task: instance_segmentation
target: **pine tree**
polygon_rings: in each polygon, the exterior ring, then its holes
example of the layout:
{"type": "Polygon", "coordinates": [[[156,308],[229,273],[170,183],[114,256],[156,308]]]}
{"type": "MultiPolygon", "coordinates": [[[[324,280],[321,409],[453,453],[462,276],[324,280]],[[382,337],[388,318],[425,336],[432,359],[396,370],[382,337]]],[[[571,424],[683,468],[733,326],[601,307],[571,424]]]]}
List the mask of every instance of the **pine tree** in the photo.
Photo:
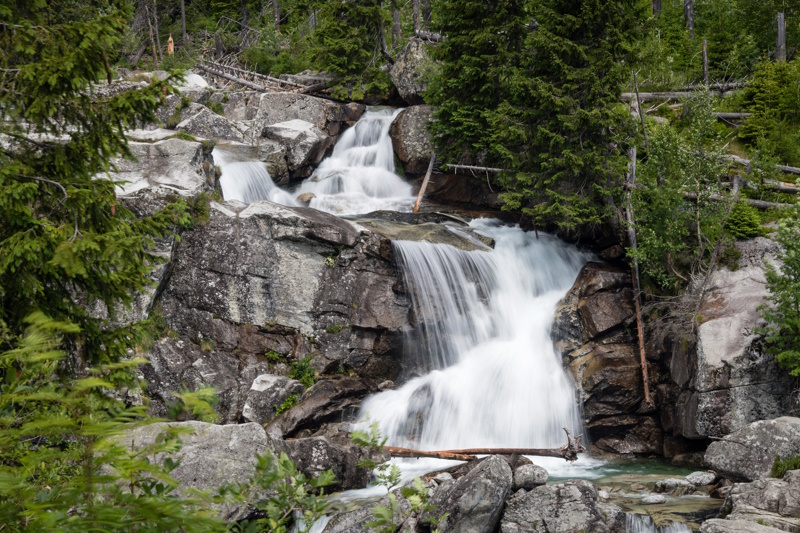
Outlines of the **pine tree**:
{"type": "Polygon", "coordinates": [[[441,0],[436,11],[438,28],[447,38],[436,55],[443,64],[441,74],[427,97],[438,106],[433,132],[437,150],[448,162],[469,157],[484,164],[505,169],[502,180],[508,191],[502,195],[506,209],[519,210],[540,225],[550,223],[569,229],[601,221],[607,213],[604,206],[613,183],[619,183],[626,170],[625,145],[635,134],[635,126],[620,101],[621,85],[630,73],[622,61],[631,56],[631,51],[650,4],[637,0],[600,1],[536,0],[527,3],[516,0],[501,0],[485,3],[466,0],[441,0]]]}
{"type": "Polygon", "coordinates": [[[24,318],[35,311],[78,325],[81,332],[64,336],[74,349],[81,349],[89,360],[116,360],[136,338],[139,328],[110,329],[107,322],[92,319],[80,301],[102,300],[111,310],[117,302],[130,303],[135,292],[147,285],[147,273],[157,260],[151,253],[153,240],[189,220],[184,202],[177,203],[150,217],[139,219],[115,197],[115,185],[108,177],[112,157],[132,157],[123,131],[154,119],[154,112],[164,95],[171,90],[171,79],[109,97],[97,94],[98,81],[112,78],[106,61],[124,33],[126,13],[118,13],[87,22],[46,26],[19,17],[10,9],[0,6],[0,226],[0,344],[22,333],[24,318]]]}

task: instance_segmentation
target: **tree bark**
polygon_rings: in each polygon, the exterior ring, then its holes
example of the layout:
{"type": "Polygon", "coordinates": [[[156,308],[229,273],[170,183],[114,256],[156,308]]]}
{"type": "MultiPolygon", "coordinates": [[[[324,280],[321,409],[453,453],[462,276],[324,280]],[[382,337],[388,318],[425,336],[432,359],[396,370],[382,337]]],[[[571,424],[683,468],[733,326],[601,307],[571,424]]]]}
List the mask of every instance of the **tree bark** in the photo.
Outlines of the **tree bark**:
{"type": "Polygon", "coordinates": [[[652,5],[653,15],[660,15],[662,11],[662,0],[652,0],[652,5]]]}
{"type": "Polygon", "coordinates": [[[782,62],[786,62],[786,28],[785,24],[784,13],[777,13],[777,33],[776,52],[775,56],[777,61],[782,62]]]}
{"type": "Polygon", "coordinates": [[[694,6],[694,0],[684,0],[684,9],[685,27],[689,32],[691,40],[694,40],[695,36],[694,6]]]}
{"type": "Polygon", "coordinates": [[[400,12],[397,4],[397,0],[391,0],[392,28],[392,48],[395,49],[400,46],[401,41],[402,37],[402,32],[400,20],[400,12]]]}
{"type": "Polygon", "coordinates": [[[185,10],[185,0],[180,0],[181,18],[182,41],[182,45],[186,47],[187,39],[186,27],[185,10]]]}
{"type": "Polygon", "coordinates": [[[431,176],[435,161],[435,153],[432,154],[427,170],[426,174],[423,181],[415,203],[413,208],[413,212],[416,213],[419,211],[420,204],[426,190],[429,181],[431,176]]]}
{"type": "Polygon", "coordinates": [[[152,50],[153,60],[157,69],[158,61],[158,57],[155,42],[153,37],[153,33],[152,22],[150,16],[148,4],[148,0],[145,0],[144,4],[145,8],[149,31],[149,37],[151,45],[152,50]]]}
{"type": "Polygon", "coordinates": [[[412,5],[413,19],[414,29],[415,33],[419,32],[421,28],[420,21],[420,0],[412,0],[412,5]]]}
{"type": "Polygon", "coordinates": [[[156,0],[153,0],[154,10],[153,16],[154,20],[155,28],[156,39],[157,49],[159,56],[159,60],[163,60],[161,52],[160,37],[159,33],[158,18],[157,7],[156,0]]]}
{"type": "Polygon", "coordinates": [[[274,24],[276,33],[280,34],[280,7],[279,0],[272,0],[273,6],[273,10],[274,24]]]}
{"type": "Polygon", "coordinates": [[[241,0],[240,4],[242,16],[242,25],[246,27],[248,24],[248,12],[247,7],[246,0],[241,0]]]}
{"type": "Polygon", "coordinates": [[[709,82],[709,69],[708,56],[707,43],[707,39],[703,39],[702,47],[702,51],[703,73],[704,85],[708,86],[709,82]]]}

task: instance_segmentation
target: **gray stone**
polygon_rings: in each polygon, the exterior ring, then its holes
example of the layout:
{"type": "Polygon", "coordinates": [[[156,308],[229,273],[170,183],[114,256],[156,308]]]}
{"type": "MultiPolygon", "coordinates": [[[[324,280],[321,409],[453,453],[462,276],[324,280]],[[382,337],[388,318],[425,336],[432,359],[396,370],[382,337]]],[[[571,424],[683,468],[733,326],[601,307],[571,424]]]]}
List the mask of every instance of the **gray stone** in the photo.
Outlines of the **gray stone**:
{"type": "Polygon", "coordinates": [[[787,472],[783,479],[763,479],[748,483],[734,485],[728,495],[724,509],[727,514],[726,518],[733,520],[744,520],[774,527],[784,531],[795,532],[800,528],[800,470],[787,472]]]}
{"type": "Polygon", "coordinates": [[[355,103],[341,104],[328,100],[307,95],[294,93],[265,93],[257,99],[257,110],[253,116],[253,120],[259,129],[268,126],[290,121],[297,120],[311,123],[326,136],[334,140],[346,126],[355,124],[366,109],[364,105],[355,103]]]}
{"type": "Polygon", "coordinates": [[[546,484],[548,478],[548,474],[547,470],[539,466],[532,464],[525,464],[515,468],[513,472],[513,480],[512,489],[515,493],[518,489],[530,490],[537,486],[546,484]]]}
{"type": "Polygon", "coordinates": [[[432,495],[430,502],[435,507],[421,516],[423,522],[432,518],[438,518],[447,513],[446,519],[439,524],[439,529],[444,532],[449,531],[469,533],[491,533],[496,531],[503,509],[504,503],[511,490],[512,482],[512,471],[507,462],[500,456],[488,456],[467,474],[446,489],[444,485],[432,495]]]}
{"type": "Polygon", "coordinates": [[[460,225],[443,223],[429,223],[411,224],[401,223],[383,219],[358,218],[358,223],[391,240],[399,240],[419,242],[424,241],[440,244],[447,244],[462,250],[471,251],[475,250],[490,251],[493,243],[492,239],[483,236],[466,227],[460,225]]]}
{"type": "Polygon", "coordinates": [[[118,170],[109,174],[114,181],[127,182],[117,187],[117,196],[122,197],[129,196],[144,189],[156,189],[163,191],[163,195],[175,194],[186,197],[193,197],[205,190],[210,190],[213,184],[213,165],[208,164],[201,143],[173,138],[150,143],[130,142],[129,147],[136,160],[116,159],[112,161],[118,170]]]}
{"type": "Polygon", "coordinates": [[[322,160],[327,150],[333,146],[334,138],[326,134],[310,122],[298,119],[294,119],[289,121],[272,124],[264,127],[263,136],[268,139],[278,142],[285,148],[287,155],[287,166],[291,176],[307,176],[311,174],[312,168],[322,160]]]}
{"type": "Polygon", "coordinates": [[[618,506],[600,501],[597,490],[591,482],[583,480],[572,480],[561,483],[539,486],[528,492],[517,492],[508,501],[502,518],[500,533],[563,533],[583,531],[597,533],[616,533],[625,529],[625,514],[618,506]]]}
{"type": "Polygon", "coordinates": [[[203,106],[202,109],[188,116],[180,122],[175,128],[178,131],[182,131],[201,138],[217,140],[242,141],[244,137],[242,132],[237,128],[233,122],[203,106]]]}
{"type": "Polygon", "coordinates": [[[299,382],[286,377],[267,374],[262,374],[255,378],[247,394],[242,411],[242,417],[248,421],[263,424],[273,419],[276,414],[276,408],[291,396],[300,397],[305,387],[299,382]]]}
{"type": "Polygon", "coordinates": [[[666,479],[658,480],[655,485],[654,492],[678,496],[694,493],[695,491],[694,485],[685,479],[668,478],[666,479]]]}
{"type": "Polygon", "coordinates": [[[280,143],[259,137],[252,144],[248,144],[232,142],[221,142],[216,145],[217,149],[236,154],[244,160],[255,160],[264,162],[269,173],[274,183],[278,185],[286,185],[289,181],[289,170],[287,164],[287,148],[280,143]]]}
{"type": "Polygon", "coordinates": [[[753,522],[742,520],[709,519],[702,524],[700,529],[701,533],[778,533],[783,530],[753,522]]]}
{"type": "Polygon", "coordinates": [[[643,497],[640,502],[647,505],[658,504],[662,504],[666,503],[666,497],[660,494],[654,494],[643,497]]]}
{"type": "Polygon", "coordinates": [[[711,485],[717,480],[717,476],[714,472],[701,471],[690,473],[685,478],[686,481],[696,486],[706,486],[711,485]]]}
{"type": "MultiPolygon", "coordinates": [[[[190,488],[215,492],[220,486],[233,482],[245,483],[253,474],[257,463],[256,455],[262,455],[271,449],[267,436],[263,428],[258,424],[218,425],[195,421],[156,423],[137,428],[117,437],[117,441],[129,449],[133,445],[136,449],[154,444],[158,435],[170,428],[182,430],[193,430],[192,433],[179,435],[184,446],[171,457],[180,459],[180,464],[169,474],[181,483],[178,491],[190,488]]],[[[234,504],[225,504],[218,509],[221,516],[229,516],[237,510],[234,504]]],[[[159,462],[166,458],[160,455],[151,459],[159,462]]]]}
{"type": "Polygon", "coordinates": [[[394,151],[402,163],[404,171],[411,174],[425,174],[433,152],[428,126],[432,120],[432,107],[425,105],[415,105],[400,112],[394,120],[390,128],[390,134],[394,151]]]}
{"type": "Polygon", "coordinates": [[[786,458],[800,455],[800,418],[782,417],[775,419],[755,422],[717,441],[712,442],[706,451],[705,460],[709,467],[723,476],[736,481],[750,481],[767,477],[770,473],[775,457],[786,458]]]}
{"type": "MultiPolygon", "coordinates": [[[[374,506],[380,505],[385,507],[389,507],[389,498],[385,496],[372,505],[367,505],[354,510],[337,514],[333,516],[323,530],[323,533],[374,533],[375,529],[366,525],[374,521],[375,517],[373,512],[374,506]]],[[[402,525],[399,517],[410,510],[410,505],[407,500],[398,494],[397,497],[399,512],[395,514],[394,523],[398,528],[402,525]]]]}
{"type": "Polygon", "coordinates": [[[412,37],[397,56],[389,72],[393,83],[401,97],[410,105],[424,104],[422,94],[427,88],[427,79],[434,68],[434,63],[428,54],[425,43],[420,38],[412,37]]]}

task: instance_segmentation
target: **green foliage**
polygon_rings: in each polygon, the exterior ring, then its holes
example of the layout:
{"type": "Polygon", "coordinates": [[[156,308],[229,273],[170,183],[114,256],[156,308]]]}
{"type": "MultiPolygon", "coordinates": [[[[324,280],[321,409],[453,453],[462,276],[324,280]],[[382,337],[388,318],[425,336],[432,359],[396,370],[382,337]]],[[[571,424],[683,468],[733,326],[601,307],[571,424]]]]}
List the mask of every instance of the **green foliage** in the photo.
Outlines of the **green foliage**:
{"type": "Polygon", "coordinates": [[[275,407],[275,416],[277,416],[288,410],[294,406],[298,404],[299,399],[297,395],[292,394],[285,399],[280,405],[275,407]]]}
{"type": "Polygon", "coordinates": [[[726,230],[734,239],[749,239],[763,234],[758,212],[755,208],[742,201],[734,205],[727,220],[726,226],[726,230]]]}
{"type": "Polygon", "coordinates": [[[265,356],[270,363],[277,363],[286,361],[286,356],[277,352],[273,350],[270,350],[266,352],[265,356]]]}
{"type": "Polygon", "coordinates": [[[522,211],[540,225],[554,224],[566,229],[602,221],[608,214],[603,207],[611,191],[608,184],[618,182],[626,167],[624,148],[635,134],[635,126],[620,101],[621,86],[630,74],[622,61],[630,56],[647,4],[638,0],[597,1],[537,0],[505,0],[489,3],[466,0],[440,0],[434,3],[434,26],[448,38],[433,50],[442,65],[425,98],[437,106],[432,131],[437,155],[449,162],[469,160],[508,170],[500,177],[508,191],[502,195],[505,209],[522,211]]]}
{"type": "Polygon", "coordinates": [[[289,372],[289,377],[298,381],[304,385],[307,388],[311,387],[317,380],[316,372],[310,364],[312,357],[313,356],[309,355],[301,359],[295,361],[291,364],[289,372]]]}
{"type": "Polygon", "coordinates": [[[209,509],[212,498],[206,494],[189,490],[181,499],[174,494],[179,484],[168,474],[178,463],[167,459],[161,467],[147,459],[156,454],[172,454],[180,449],[179,430],[171,428],[151,445],[133,450],[121,445],[114,437],[149,422],[141,406],[128,407],[110,395],[120,377],[143,361],[133,360],[95,367],[86,378],[60,378],[57,373],[58,361],[64,356],[57,348],[61,343],[60,336],[76,334],[77,326],[50,320],[39,312],[26,319],[27,332],[10,350],[0,353],[0,371],[5,377],[0,387],[0,520],[9,531],[41,531],[78,532],[108,530],[119,530],[193,532],[224,531],[225,526],[209,509]]]}
{"type": "Polygon", "coordinates": [[[338,333],[343,330],[348,329],[351,327],[349,326],[337,325],[333,325],[328,327],[326,330],[329,333],[334,334],[338,333]]]}
{"type": "Polygon", "coordinates": [[[138,218],[116,199],[114,182],[102,176],[111,169],[111,157],[131,157],[123,131],[153,120],[164,90],[170,92],[173,78],[113,96],[98,96],[90,84],[106,77],[101,59],[106,51],[114,49],[124,31],[124,23],[117,14],[68,25],[34,26],[27,20],[9,19],[7,12],[0,10],[0,70],[4,79],[0,85],[0,132],[8,141],[0,150],[0,277],[0,335],[21,335],[24,318],[37,309],[58,320],[67,320],[80,326],[80,333],[65,333],[64,340],[92,361],[116,361],[145,334],[139,327],[114,328],[109,321],[91,319],[85,304],[99,299],[113,317],[117,303],[130,304],[136,292],[149,284],[147,272],[162,259],[152,253],[154,240],[189,222],[185,203],[181,200],[150,217],[138,218]]]}
{"type": "Polygon", "coordinates": [[[691,113],[682,136],[671,125],[664,125],[652,130],[649,136],[647,159],[638,169],[637,182],[643,186],[632,191],[638,247],[636,251],[629,249],[628,256],[637,258],[642,272],[660,290],[670,290],[686,279],[685,273],[703,268],[722,234],[722,226],[728,209],[726,203],[712,200],[712,195],[723,195],[722,181],[727,175],[727,166],[722,157],[721,140],[716,132],[711,99],[703,95],[690,102],[691,113]],[[689,200],[683,195],[690,191],[695,197],[689,200]]]}
{"type": "Polygon", "coordinates": [[[172,393],[176,400],[168,406],[168,414],[171,419],[176,420],[199,420],[207,422],[218,422],[219,416],[214,407],[220,402],[215,389],[209,387],[205,387],[194,391],[182,389],[180,393],[172,393]]]}
{"type": "Polygon", "coordinates": [[[800,63],[797,59],[786,63],[780,63],[764,60],[758,66],[743,96],[744,109],[754,114],[747,119],[738,132],[739,137],[751,145],[756,146],[761,139],[765,140],[773,153],[786,164],[796,164],[800,159],[800,151],[797,146],[800,141],[800,63]]]}
{"type": "Polygon", "coordinates": [[[776,240],[783,246],[783,251],[777,255],[782,264],[779,273],[773,264],[766,263],[766,272],[768,295],[765,299],[771,303],[761,307],[761,315],[769,324],[759,331],[766,336],[765,340],[767,352],[773,355],[780,364],[794,376],[800,376],[800,219],[795,211],[795,216],[780,221],[776,240]]]}
{"type": "Polygon", "coordinates": [[[791,456],[785,459],[782,459],[776,455],[771,471],[771,477],[776,478],[783,478],[788,471],[800,469],[800,456],[791,456]]]}
{"type": "Polygon", "coordinates": [[[224,116],[224,110],[221,102],[213,101],[215,102],[210,102],[206,105],[210,110],[219,115],[224,116]]]}

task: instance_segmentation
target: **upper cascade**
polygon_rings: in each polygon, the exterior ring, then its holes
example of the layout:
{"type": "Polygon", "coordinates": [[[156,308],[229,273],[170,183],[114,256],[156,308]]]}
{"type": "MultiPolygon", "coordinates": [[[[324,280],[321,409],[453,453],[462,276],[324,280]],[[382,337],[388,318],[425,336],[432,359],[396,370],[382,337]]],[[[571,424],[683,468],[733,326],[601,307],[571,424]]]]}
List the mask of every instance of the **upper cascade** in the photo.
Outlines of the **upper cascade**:
{"type": "Polygon", "coordinates": [[[215,163],[220,166],[222,173],[219,180],[225,200],[236,200],[246,203],[251,203],[258,200],[267,200],[284,205],[297,206],[301,205],[292,195],[275,185],[264,163],[257,161],[248,161],[240,159],[237,155],[219,148],[215,147],[212,153],[215,163]]]}
{"type": "Polygon", "coordinates": [[[303,181],[296,194],[311,193],[315,196],[310,203],[311,207],[340,215],[361,214],[379,210],[410,211],[414,200],[410,185],[395,173],[394,155],[389,130],[394,119],[401,110],[387,109],[369,109],[354,126],[344,132],[334,148],[332,155],[323,161],[309,179],[303,181]]]}

